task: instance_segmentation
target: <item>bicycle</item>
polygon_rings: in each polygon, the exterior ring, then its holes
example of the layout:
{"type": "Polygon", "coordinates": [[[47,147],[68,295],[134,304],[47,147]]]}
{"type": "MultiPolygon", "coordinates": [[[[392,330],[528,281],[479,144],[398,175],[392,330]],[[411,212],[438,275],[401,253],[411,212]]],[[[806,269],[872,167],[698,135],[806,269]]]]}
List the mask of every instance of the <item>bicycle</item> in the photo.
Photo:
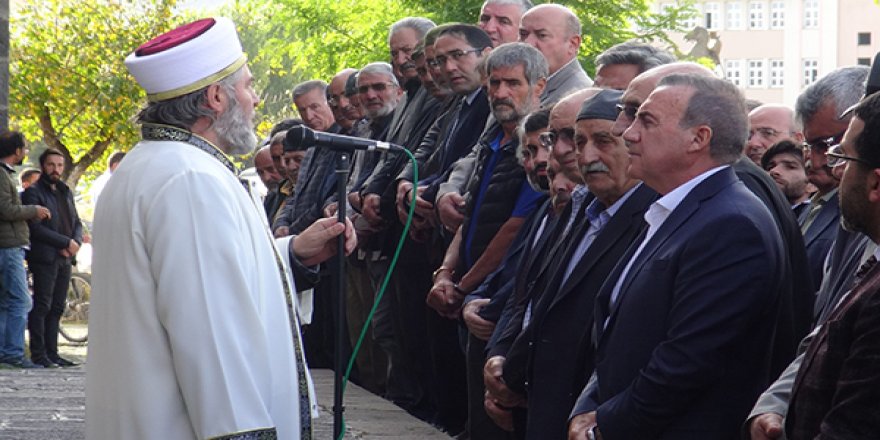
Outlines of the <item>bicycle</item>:
{"type": "MultiPolygon", "coordinates": [[[[65,307],[59,326],[59,333],[63,338],[72,343],[87,343],[88,339],[88,318],[89,304],[91,292],[91,274],[84,272],[73,272],[70,279],[68,289],[65,307]],[[85,330],[80,332],[84,325],[85,330]]],[[[26,268],[27,272],[28,289],[33,296],[33,281],[31,272],[26,268]]]]}
{"type": "Polygon", "coordinates": [[[91,290],[91,274],[80,272],[76,272],[71,274],[67,296],[65,310],[62,316],[59,328],[60,335],[70,342],[79,343],[86,343],[88,340],[88,319],[89,305],[91,290]],[[85,331],[74,330],[75,327],[81,327],[85,324],[85,331]]]}

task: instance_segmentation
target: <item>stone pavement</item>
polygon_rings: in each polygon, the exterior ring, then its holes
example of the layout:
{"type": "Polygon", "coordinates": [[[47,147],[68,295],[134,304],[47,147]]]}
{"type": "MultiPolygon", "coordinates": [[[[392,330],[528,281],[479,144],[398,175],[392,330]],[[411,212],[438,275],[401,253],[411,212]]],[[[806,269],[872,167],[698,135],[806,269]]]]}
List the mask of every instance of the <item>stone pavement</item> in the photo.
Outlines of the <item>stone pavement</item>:
{"type": "MultiPolygon", "coordinates": [[[[0,369],[0,440],[78,440],[84,438],[85,422],[85,365],[73,368],[28,370],[0,369]]],[[[450,439],[446,435],[410,415],[391,403],[372,394],[353,384],[348,384],[345,397],[347,429],[345,439],[392,439],[415,440],[450,439]]],[[[315,439],[332,439],[333,425],[332,407],[334,378],[331,370],[312,370],[321,414],[314,424],[315,439]]],[[[84,360],[85,347],[69,346],[62,349],[62,356],[74,360],[84,360]]]]}

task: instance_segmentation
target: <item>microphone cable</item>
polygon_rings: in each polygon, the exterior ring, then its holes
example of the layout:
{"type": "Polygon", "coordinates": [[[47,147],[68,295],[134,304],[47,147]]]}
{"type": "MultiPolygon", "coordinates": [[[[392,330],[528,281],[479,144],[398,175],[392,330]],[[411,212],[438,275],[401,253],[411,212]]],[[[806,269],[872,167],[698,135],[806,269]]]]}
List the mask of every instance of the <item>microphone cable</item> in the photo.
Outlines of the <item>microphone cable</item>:
{"type": "MultiPolygon", "coordinates": [[[[411,191],[412,197],[404,227],[385,276],[376,295],[374,302],[362,328],[357,341],[351,352],[350,357],[342,382],[342,396],[344,401],[345,390],[358,353],[364,340],[380,301],[384,295],[391,276],[395,268],[402,248],[409,231],[414,214],[417,198],[418,180],[418,165],[413,154],[409,150],[405,148],[401,150],[408,156],[413,168],[413,187],[411,191]]],[[[345,417],[343,412],[342,419],[342,427],[337,440],[343,440],[346,429],[345,417]]]]}

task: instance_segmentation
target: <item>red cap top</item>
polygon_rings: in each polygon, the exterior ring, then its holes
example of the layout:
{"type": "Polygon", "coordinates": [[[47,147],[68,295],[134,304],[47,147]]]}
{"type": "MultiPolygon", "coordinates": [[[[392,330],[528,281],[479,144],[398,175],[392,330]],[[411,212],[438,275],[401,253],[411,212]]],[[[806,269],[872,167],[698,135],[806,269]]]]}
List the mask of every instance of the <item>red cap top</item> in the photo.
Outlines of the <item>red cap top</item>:
{"type": "Polygon", "coordinates": [[[177,46],[200,36],[212,27],[215,23],[214,18],[205,18],[179,27],[156,37],[140,46],[135,51],[135,56],[145,56],[155,54],[177,46]]]}

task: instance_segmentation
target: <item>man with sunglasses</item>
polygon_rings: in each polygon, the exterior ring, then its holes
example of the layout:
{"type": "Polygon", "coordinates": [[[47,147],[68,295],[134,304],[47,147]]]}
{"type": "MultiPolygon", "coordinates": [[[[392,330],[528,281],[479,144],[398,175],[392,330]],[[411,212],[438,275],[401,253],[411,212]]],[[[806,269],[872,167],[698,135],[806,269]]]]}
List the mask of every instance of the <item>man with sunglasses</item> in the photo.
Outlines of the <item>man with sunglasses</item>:
{"type": "Polygon", "coordinates": [[[827,164],[825,153],[830,147],[840,142],[849,122],[849,116],[841,117],[844,110],[856,103],[862,94],[862,84],[869,68],[862,66],[839,68],[825,76],[804,90],[798,98],[796,105],[796,115],[803,127],[807,177],[818,190],[810,199],[810,207],[803,212],[798,220],[803,234],[810,266],[810,274],[813,284],[814,290],[818,290],[823,280],[823,268],[826,258],[837,233],[839,217],[838,188],[840,175],[832,170],[827,164]]]}
{"type": "MultiPolygon", "coordinates": [[[[880,252],[875,251],[871,259],[859,269],[854,287],[840,302],[825,324],[818,331],[806,351],[804,360],[794,382],[785,427],[788,438],[874,438],[880,431],[880,420],[876,416],[876,407],[880,394],[880,379],[876,365],[880,325],[880,268],[875,264],[880,252]]],[[[880,136],[880,95],[876,94],[867,98],[855,108],[854,113],[841,145],[833,147],[827,152],[829,166],[841,171],[840,192],[840,206],[843,227],[850,231],[864,233],[875,243],[880,242],[880,154],[877,141],[880,136]]]]}
{"type": "MultiPolygon", "coordinates": [[[[874,245],[866,235],[844,229],[838,224],[835,228],[835,233],[825,264],[822,283],[815,297],[812,326],[822,325],[831,315],[836,306],[852,287],[859,267],[873,251],[874,245]]],[[[800,345],[798,355],[772,385],[759,397],[744,426],[753,440],[762,440],[782,438],[783,419],[789,408],[793,383],[799,367],[804,361],[804,349],[815,333],[810,333],[800,345]]],[[[826,109],[826,123],[851,118],[850,110],[858,101],[869,69],[862,67],[848,67],[833,71],[816,83],[822,85],[822,94],[809,88],[801,95],[806,109],[822,103],[840,110],[837,117],[826,109]]],[[[810,154],[811,160],[820,160],[823,166],[830,166],[827,159],[812,154],[828,143],[821,145],[814,141],[810,154]]],[[[816,126],[820,136],[829,136],[839,124],[829,130],[816,126]]],[[[833,169],[838,176],[843,175],[841,167],[833,169]]],[[[805,129],[807,140],[811,139],[809,132],[805,129]]]]}

